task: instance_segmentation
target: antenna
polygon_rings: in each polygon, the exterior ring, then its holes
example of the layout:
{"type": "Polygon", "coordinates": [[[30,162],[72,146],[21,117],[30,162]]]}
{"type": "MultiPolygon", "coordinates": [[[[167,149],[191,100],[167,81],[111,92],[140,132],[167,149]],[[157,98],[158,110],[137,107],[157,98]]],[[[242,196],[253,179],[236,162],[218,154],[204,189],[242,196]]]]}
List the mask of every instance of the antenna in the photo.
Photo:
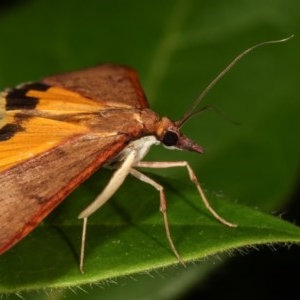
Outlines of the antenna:
{"type": "Polygon", "coordinates": [[[201,101],[212,88],[229,70],[240,60],[246,55],[253,50],[261,46],[271,44],[286,42],[287,41],[294,37],[294,35],[292,35],[288,37],[283,39],[277,40],[273,40],[259,43],[245,50],[237,56],[220,72],[200,94],[192,105],[190,109],[183,115],[181,119],[175,122],[176,126],[179,128],[192,116],[198,112],[194,112],[194,111],[201,101]]]}

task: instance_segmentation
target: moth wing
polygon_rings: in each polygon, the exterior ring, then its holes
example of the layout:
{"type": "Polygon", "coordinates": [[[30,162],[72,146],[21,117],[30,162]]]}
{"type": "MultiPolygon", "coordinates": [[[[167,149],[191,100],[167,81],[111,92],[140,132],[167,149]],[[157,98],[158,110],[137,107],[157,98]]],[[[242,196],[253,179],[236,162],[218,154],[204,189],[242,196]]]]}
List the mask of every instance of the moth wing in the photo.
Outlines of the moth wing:
{"type": "Polygon", "coordinates": [[[61,121],[38,117],[19,119],[22,121],[17,121],[12,117],[5,116],[6,123],[0,129],[0,173],[13,166],[21,163],[26,160],[32,159],[36,156],[48,151],[73,136],[88,133],[88,129],[82,126],[61,121]]]}
{"type": "Polygon", "coordinates": [[[0,235],[0,254],[8,249],[28,233],[57,205],[72,191],[102,165],[121,151],[130,139],[128,135],[117,133],[124,132],[124,119],[111,120],[112,124],[105,119],[101,119],[102,111],[115,111],[121,109],[129,115],[132,108],[148,108],[148,103],[138,80],[138,76],[134,70],[124,66],[116,65],[101,65],[97,67],[45,78],[41,82],[22,85],[12,90],[8,90],[1,94],[0,103],[0,184],[1,188],[0,203],[1,207],[0,222],[1,226],[0,235]],[[93,117],[98,120],[98,132],[92,131],[93,117]],[[112,133],[106,130],[113,126],[112,133]]]}
{"type": "MultiPolygon", "coordinates": [[[[125,84],[124,88],[129,88],[130,93],[125,89],[123,95],[111,86],[117,84],[115,76],[115,81],[107,79],[110,85],[102,82],[106,77],[103,73],[108,65],[91,68],[97,73],[100,69],[99,84],[103,83],[103,88],[111,91],[114,97],[109,98],[102,94],[103,99],[94,100],[83,96],[79,90],[84,89],[83,85],[78,83],[78,93],[71,90],[77,81],[75,76],[79,76],[80,80],[85,82],[85,76],[91,76],[92,72],[87,70],[50,77],[48,84],[40,82],[25,84],[1,93],[0,102],[0,172],[7,168],[48,150],[74,135],[88,133],[97,122],[97,132],[105,136],[116,134],[117,130],[124,131],[124,122],[118,118],[114,118],[107,121],[107,117],[102,117],[106,111],[117,111],[122,108],[123,113],[130,115],[133,107],[128,104],[143,100],[142,92],[137,85],[137,75],[133,70],[118,66],[109,66],[114,69],[117,74],[123,73],[125,84]],[[63,87],[50,85],[51,80],[55,84],[59,82],[63,87]],[[132,81],[136,86],[130,85],[132,81]],[[113,98],[118,96],[122,99],[113,98]],[[132,75],[127,76],[126,72],[132,75]]],[[[96,90],[102,91],[101,85],[96,90]]],[[[138,102],[140,107],[142,102],[138,102]]]]}
{"type": "Polygon", "coordinates": [[[8,169],[0,173],[0,183],[1,187],[0,200],[1,209],[0,220],[1,227],[0,234],[0,254],[7,250],[26,235],[58,205],[65,197],[94,172],[123,148],[127,138],[123,134],[116,137],[108,137],[99,139],[97,136],[87,134],[74,137],[45,152],[8,169]]]}
{"type": "Polygon", "coordinates": [[[149,105],[140,83],[137,72],[133,69],[123,65],[103,64],[98,66],[78,71],[63,74],[44,78],[42,82],[49,85],[64,88],[74,92],[76,92],[85,97],[95,100],[107,102],[117,102],[137,108],[148,108],[149,105]]]}

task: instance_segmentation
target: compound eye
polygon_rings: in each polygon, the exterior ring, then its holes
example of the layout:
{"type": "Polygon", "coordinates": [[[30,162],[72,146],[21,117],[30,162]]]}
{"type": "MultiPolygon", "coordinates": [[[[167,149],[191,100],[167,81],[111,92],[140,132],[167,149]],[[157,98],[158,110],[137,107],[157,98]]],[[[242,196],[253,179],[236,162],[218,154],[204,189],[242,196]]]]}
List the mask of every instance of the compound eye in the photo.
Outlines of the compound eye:
{"type": "Polygon", "coordinates": [[[167,131],[164,135],[162,139],[162,143],[166,146],[172,146],[176,145],[176,144],[178,140],[178,134],[172,131],[167,131]]]}

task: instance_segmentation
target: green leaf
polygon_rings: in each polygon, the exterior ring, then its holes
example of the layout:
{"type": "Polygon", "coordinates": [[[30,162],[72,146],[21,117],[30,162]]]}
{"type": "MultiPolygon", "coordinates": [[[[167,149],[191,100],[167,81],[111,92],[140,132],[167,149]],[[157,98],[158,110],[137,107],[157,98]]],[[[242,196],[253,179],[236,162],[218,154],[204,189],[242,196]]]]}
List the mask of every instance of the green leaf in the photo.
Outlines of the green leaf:
{"type": "MultiPolygon", "coordinates": [[[[81,275],[78,269],[78,255],[80,242],[81,222],[77,221],[75,217],[83,205],[81,201],[85,196],[78,191],[57,209],[44,224],[40,226],[27,238],[1,257],[1,288],[6,292],[14,292],[21,290],[41,289],[45,287],[65,287],[105,280],[116,277],[130,275],[178,263],[169,248],[165,235],[163,223],[158,210],[158,196],[156,192],[143,184],[137,184],[133,178],[127,182],[109,204],[90,219],[86,249],[85,274],[81,275]],[[5,272],[13,266],[21,274],[17,277],[15,272],[5,272]]],[[[200,203],[200,199],[192,185],[183,183],[171,178],[156,178],[167,187],[169,202],[169,215],[173,239],[183,257],[187,262],[201,259],[207,256],[236,248],[255,244],[300,241],[300,229],[293,225],[276,218],[241,205],[229,202],[221,196],[210,195],[211,202],[222,216],[239,225],[238,228],[228,228],[214,220],[200,203]]],[[[100,178],[98,173],[92,182],[99,182],[100,178]]],[[[95,190],[95,184],[90,189],[95,190]]]]}
{"type": "MultiPolygon", "coordinates": [[[[102,61],[128,64],[138,69],[152,109],[177,120],[186,111],[198,94],[233,57],[246,48],[262,41],[285,38],[293,32],[297,37],[287,43],[260,48],[245,58],[208,94],[203,103],[216,105],[230,119],[240,122],[242,126],[235,126],[209,111],[194,118],[183,128],[184,133],[200,143],[207,150],[203,158],[191,153],[171,152],[155,147],[146,160],[188,160],[198,176],[213,207],[225,218],[238,224],[238,228],[229,228],[219,223],[204,209],[199,196],[184,170],[180,169],[147,173],[166,188],[171,231],[175,244],[186,262],[196,261],[205,276],[213,267],[215,260],[209,259],[204,263],[201,259],[239,248],[259,244],[300,242],[300,229],[270,214],[274,211],[278,211],[288,200],[296,185],[300,159],[299,151],[300,103],[298,98],[299,42],[298,38],[300,9],[297,1],[274,0],[271,4],[264,1],[221,1],[207,2],[187,0],[153,1],[91,1],[87,2],[34,0],[19,2],[0,10],[0,89],[48,75],[94,65],[102,61]]],[[[100,171],[79,188],[32,233],[0,258],[0,293],[14,293],[28,291],[41,291],[46,288],[61,287],[79,288],[83,284],[105,282],[117,277],[120,284],[130,276],[140,277],[141,272],[154,272],[158,268],[178,264],[166,240],[162,218],[159,212],[159,195],[153,188],[129,178],[111,201],[89,220],[86,250],[85,274],[81,275],[78,270],[81,224],[76,217],[101,190],[109,178],[110,172],[100,171]]],[[[188,271],[180,267],[169,268],[166,276],[170,278],[177,272],[178,278],[189,277],[180,288],[183,292],[200,273],[195,271],[192,263],[188,263],[188,271]]],[[[123,299],[143,299],[139,289],[135,287],[118,291],[123,299]]],[[[153,288],[153,280],[146,275],[143,286],[153,299],[162,299],[153,288]]],[[[96,289],[97,296],[108,293],[107,297],[117,298],[112,288],[96,289]]],[[[169,293],[170,300],[180,293],[179,285],[173,282],[174,294],[169,293]]]]}

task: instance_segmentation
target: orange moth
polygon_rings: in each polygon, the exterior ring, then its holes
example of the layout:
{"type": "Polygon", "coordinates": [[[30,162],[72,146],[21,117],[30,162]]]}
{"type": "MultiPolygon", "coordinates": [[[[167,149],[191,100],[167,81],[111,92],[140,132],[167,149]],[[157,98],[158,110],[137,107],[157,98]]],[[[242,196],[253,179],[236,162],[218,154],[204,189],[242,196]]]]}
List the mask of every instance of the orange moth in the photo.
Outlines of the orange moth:
{"type": "Polygon", "coordinates": [[[83,271],[84,247],[88,217],[106,202],[122,184],[128,174],[151,185],[160,192],[160,210],[163,216],[167,238],[174,254],[180,262],[184,264],[172,240],[168,224],[166,200],[163,187],[139,171],[138,167],[149,168],[159,168],[182,167],[186,168],[190,178],[197,188],[206,207],[216,219],[228,226],[237,226],[222,218],[209,204],[191,167],[186,161],[166,162],[146,162],[142,160],[152,145],[161,144],[168,148],[203,153],[202,147],[181,133],[181,126],[192,116],[198,112],[196,108],[201,100],[216,82],[243,56],[258,46],[286,41],[290,38],[260,43],[248,49],[235,58],[208,86],[193,104],[190,110],[177,121],[173,121],[166,117],[161,117],[150,108],[139,81],[137,73],[131,68],[120,65],[105,64],[82,70],[44,78],[40,82],[23,84],[13,89],[8,89],[1,93],[0,106],[0,231],[0,255],[8,250],[30,232],[70,193],[93,173],[102,166],[112,168],[114,172],[108,184],[100,194],[79,216],[83,221],[82,243],[79,268],[83,271]]]}

